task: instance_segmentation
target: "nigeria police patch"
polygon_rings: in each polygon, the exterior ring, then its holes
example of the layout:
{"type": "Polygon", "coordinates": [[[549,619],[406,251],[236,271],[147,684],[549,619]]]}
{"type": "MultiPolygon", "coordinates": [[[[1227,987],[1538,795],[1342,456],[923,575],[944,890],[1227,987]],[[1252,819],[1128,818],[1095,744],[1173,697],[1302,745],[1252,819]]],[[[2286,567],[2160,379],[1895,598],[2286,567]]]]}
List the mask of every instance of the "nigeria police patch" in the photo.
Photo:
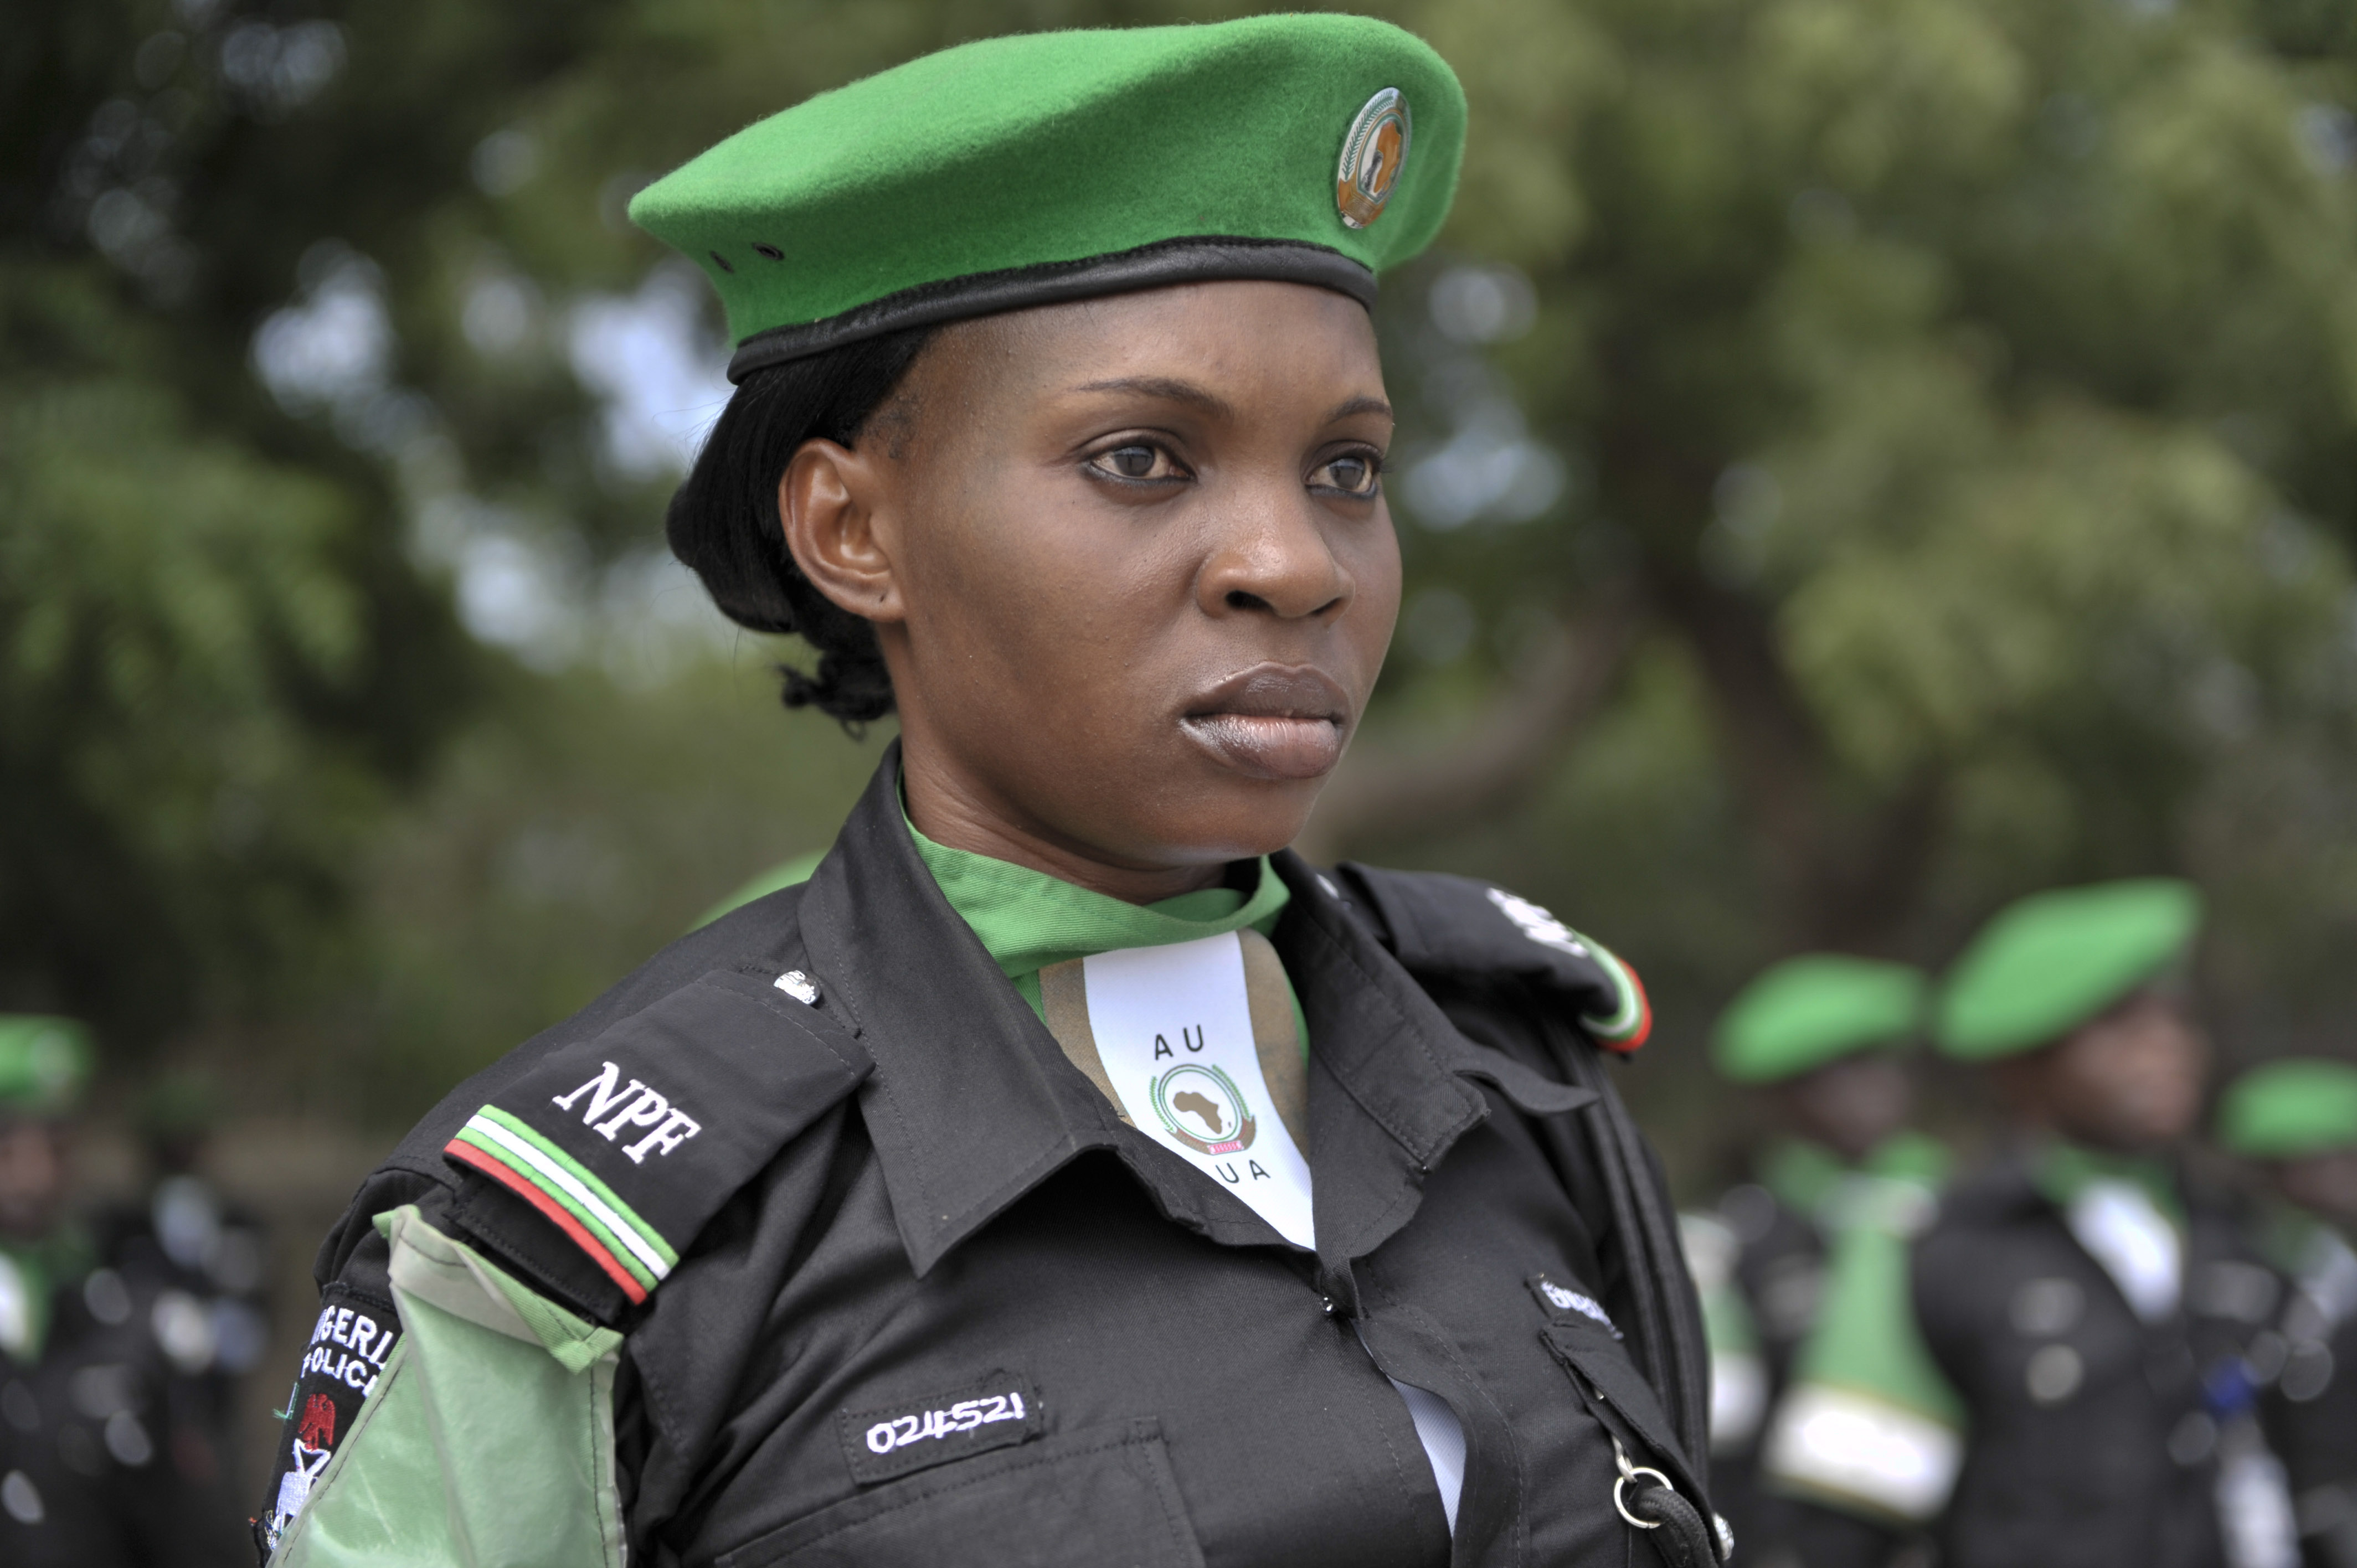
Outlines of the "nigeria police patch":
{"type": "Polygon", "coordinates": [[[274,1457],[267,1516],[253,1521],[257,1542],[265,1553],[273,1551],[304,1509],[314,1488],[378,1382],[401,1338],[399,1318],[392,1303],[360,1293],[339,1281],[328,1287],[283,1418],[285,1424],[274,1457]]]}

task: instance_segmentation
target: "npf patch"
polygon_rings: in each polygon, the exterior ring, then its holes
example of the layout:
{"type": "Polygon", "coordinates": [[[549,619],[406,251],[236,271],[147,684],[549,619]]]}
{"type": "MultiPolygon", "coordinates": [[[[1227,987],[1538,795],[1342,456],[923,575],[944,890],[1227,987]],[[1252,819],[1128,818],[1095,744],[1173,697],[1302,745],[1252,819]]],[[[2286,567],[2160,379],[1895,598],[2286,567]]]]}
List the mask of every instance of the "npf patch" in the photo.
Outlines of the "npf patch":
{"type": "Polygon", "coordinates": [[[974,1383],[936,1394],[872,1408],[839,1412],[837,1421],[839,1438],[853,1477],[864,1484],[892,1478],[937,1464],[1021,1442],[1037,1435],[1044,1429],[1036,1393],[1025,1378],[996,1370],[974,1383]]]}
{"type": "MultiPolygon", "coordinates": [[[[852,1090],[868,1070],[867,1058],[842,1027],[764,979],[724,971],[705,975],[592,1038],[555,1050],[474,1113],[445,1146],[445,1157],[522,1202],[615,1287],[626,1306],[644,1302],[714,1212],[767,1165],[784,1144],[852,1090]]],[[[566,1275],[557,1260],[534,1269],[530,1240],[502,1232],[483,1237],[545,1283],[566,1275]]],[[[597,1317],[611,1317],[604,1303],[574,1301],[597,1317]]]]}
{"type": "Polygon", "coordinates": [[[268,1516],[254,1522],[257,1539],[265,1553],[274,1548],[303,1510],[312,1490],[382,1375],[402,1336],[397,1314],[391,1303],[359,1293],[339,1282],[328,1286],[288,1402],[270,1486],[268,1516]]]}

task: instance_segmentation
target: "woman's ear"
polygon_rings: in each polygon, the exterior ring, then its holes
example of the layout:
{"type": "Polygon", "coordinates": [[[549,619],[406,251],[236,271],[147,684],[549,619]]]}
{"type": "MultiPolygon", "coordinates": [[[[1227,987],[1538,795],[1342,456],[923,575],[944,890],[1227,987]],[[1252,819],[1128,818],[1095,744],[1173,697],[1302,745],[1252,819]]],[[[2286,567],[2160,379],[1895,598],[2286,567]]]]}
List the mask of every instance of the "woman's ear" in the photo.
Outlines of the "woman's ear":
{"type": "Polygon", "coordinates": [[[780,480],[778,504],[787,548],[802,574],[830,600],[847,612],[877,623],[899,621],[906,615],[894,555],[898,541],[891,523],[890,488],[871,456],[824,439],[812,439],[798,448],[780,480]]]}

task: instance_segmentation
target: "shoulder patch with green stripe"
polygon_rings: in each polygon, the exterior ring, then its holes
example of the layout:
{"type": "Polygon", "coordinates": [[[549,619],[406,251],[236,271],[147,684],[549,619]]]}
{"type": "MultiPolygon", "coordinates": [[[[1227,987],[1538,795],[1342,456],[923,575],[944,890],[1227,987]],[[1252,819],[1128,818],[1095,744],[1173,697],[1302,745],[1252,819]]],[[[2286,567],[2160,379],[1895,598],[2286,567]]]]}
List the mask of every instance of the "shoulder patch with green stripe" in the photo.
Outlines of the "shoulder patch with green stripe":
{"type": "Polygon", "coordinates": [[[1603,1048],[1624,1054],[1639,1049],[1650,1034],[1653,1018],[1643,986],[1633,968],[1593,939],[1573,929],[1545,908],[1504,889],[1458,875],[1394,871],[1349,863],[1337,869],[1358,897],[1350,900],[1372,912],[1386,944],[1410,973],[1464,981],[1515,979],[1561,998],[1581,1027],[1603,1048]]]}
{"type": "Polygon", "coordinates": [[[463,1174],[454,1218],[567,1305],[608,1323],[649,1298],[715,1212],[812,1122],[852,1092],[870,1066],[850,1033],[822,1010],[759,976],[723,971],[706,974],[594,1036],[552,1051],[469,1116],[443,1149],[463,1174]]]}

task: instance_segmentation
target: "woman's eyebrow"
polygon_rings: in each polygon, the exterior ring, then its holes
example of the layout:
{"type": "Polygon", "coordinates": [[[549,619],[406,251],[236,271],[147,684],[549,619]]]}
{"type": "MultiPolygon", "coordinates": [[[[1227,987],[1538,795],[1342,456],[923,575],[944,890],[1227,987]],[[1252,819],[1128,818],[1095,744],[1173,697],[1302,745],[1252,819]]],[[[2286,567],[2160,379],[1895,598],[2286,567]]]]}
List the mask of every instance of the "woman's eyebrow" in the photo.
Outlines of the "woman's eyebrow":
{"type": "MultiPolygon", "coordinates": [[[[1093,381],[1073,389],[1079,392],[1124,392],[1187,404],[1200,409],[1216,418],[1233,418],[1233,408],[1216,394],[1194,383],[1181,380],[1155,377],[1133,377],[1093,381]]],[[[1325,424],[1369,413],[1389,419],[1394,415],[1391,403],[1379,397],[1361,395],[1346,400],[1328,412],[1325,424]]]]}
{"type": "Polygon", "coordinates": [[[1394,418],[1393,405],[1382,398],[1363,395],[1347,400],[1329,412],[1325,422],[1329,423],[1363,413],[1373,413],[1387,419],[1394,418]]]}
{"type": "Polygon", "coordinates": [[[1154,377],[1134,377],[1089,382],[1073,390],[1082,392],[1124,392],[1190,405],[1217,419],[1232,419],[1234,412],[1231,405],[1210,391],[1183,380],[1154,377]]]}

